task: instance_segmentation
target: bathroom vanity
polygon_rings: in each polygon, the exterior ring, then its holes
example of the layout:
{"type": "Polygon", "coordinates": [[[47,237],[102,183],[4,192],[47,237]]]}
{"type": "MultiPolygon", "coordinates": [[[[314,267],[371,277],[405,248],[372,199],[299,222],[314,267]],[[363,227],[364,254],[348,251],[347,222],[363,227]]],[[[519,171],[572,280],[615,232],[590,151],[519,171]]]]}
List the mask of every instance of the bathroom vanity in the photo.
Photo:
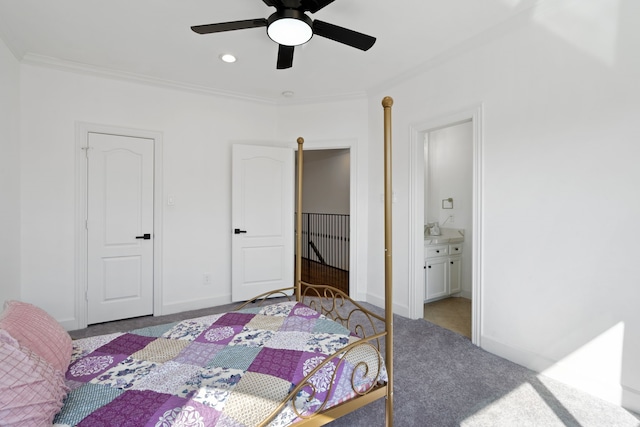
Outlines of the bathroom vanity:
{"type": "Polygon", "coordinates": [[[442,228],[439,236],[425,235],[425,242],[424,246],[425,250],[425,293],[424,301],[428,302],[447,297],[455,294],[461,292],[462,251],[464,239],[464,230],[452,229],[446,229],[442,228]]]}

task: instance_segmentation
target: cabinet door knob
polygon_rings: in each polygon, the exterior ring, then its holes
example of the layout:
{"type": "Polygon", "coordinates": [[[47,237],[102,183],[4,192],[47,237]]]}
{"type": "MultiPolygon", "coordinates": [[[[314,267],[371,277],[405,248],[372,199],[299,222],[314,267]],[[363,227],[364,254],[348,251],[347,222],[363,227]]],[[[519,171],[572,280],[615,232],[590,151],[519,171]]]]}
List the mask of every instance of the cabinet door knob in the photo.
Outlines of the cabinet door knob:
{"type": "Polygon", "coordinates": [[[436,253],[439,253],[441,251],[437,250],[436,249],[436,253]]]}
{"type": "Polygon", "coordinates": [[[432,266],[428,266],[429,270],[431,267],[432,266]]]}
{"type": "Polygon", "coordinates": [[[454,263],[455,262],[451,261],[450,264],[453,265],[454,263]]]}

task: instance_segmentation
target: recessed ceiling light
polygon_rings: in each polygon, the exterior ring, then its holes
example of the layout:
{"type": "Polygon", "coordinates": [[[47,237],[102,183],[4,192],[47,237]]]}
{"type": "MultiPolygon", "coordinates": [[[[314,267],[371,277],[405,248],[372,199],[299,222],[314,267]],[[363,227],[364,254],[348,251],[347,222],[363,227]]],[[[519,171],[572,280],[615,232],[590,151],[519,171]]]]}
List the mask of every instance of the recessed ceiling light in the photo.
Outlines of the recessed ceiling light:
{"type": "Polygon", "coordinates": [[[294,92],[292,91],[283,91],[282,94],[283,97],[285,97],[289,98],[294,96],[294,92]]]}
{"type": "Polygon", "coordinates": [[[227,53],[223,54],[222,53],[219,57],[222,61],[228,63],[232,63],[236,62],[236,58],[234,55],[227,53]]]}

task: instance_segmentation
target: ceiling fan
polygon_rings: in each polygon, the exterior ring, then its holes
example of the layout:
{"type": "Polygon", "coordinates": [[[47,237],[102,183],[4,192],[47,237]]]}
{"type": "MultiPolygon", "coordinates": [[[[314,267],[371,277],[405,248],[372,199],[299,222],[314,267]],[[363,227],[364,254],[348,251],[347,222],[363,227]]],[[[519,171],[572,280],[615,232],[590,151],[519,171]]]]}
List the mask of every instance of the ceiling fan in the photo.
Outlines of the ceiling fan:
{"type": "Polygon", "coordinates": [[[259,27],[267,27],[267,33],[272,40],[279,44],[277,63],[277,69],[286,69],[292,67],[294,47],[305,43],[310,40],[313,35],[324,37],[347,45],[365,51],[372,47],[377,38],[319,20],[311,20],[305,12],[316,13],[335,0],[263,0],[266,5],[275,7],[277,11],[267,18],[262,18],[192,26],[191,29],[198,34],[206,34],[259,27]]]}

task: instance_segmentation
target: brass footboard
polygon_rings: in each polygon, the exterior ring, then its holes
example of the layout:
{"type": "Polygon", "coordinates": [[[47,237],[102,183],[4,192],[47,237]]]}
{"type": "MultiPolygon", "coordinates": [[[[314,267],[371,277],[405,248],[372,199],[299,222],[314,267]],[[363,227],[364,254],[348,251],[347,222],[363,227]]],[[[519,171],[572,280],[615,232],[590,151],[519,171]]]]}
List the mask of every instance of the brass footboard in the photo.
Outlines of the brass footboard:
{"type": "Polygon", "coordinates": [[[363,406],[386,395],[387,376],[382,355],[371,341],[376,341],[387,334],[383,332],[370,337],[353,342],[332,355],[327,357],[312,370],[291,391],[287,397],[270,416],[261,423],[261,427],[269,425],[283,410],[290,409],[299,421],[294,425],[323,425],[343,415],[352,411],[354,407],[363,406]],[[334,402],[333,406],[327,407],[334,396],[335,389],[339,386],[335,380],[338,373],[347,361],[354,367],[350,380],[351,390],[356,396],[348,400],[340,402],[334,402]],[[320,399],[316,398],[319,394],[326,391],[326,395],[320,399]],[[330,375],[330,381],[325,379],[330,375]]]}
{"type": "MultiPolygon", "coordinates": [[[[387,369],[384,363],[384,341],[387,336],[384,317],[371,311],[352,299],[345,293],[329,285],[317,285],[301,282],[300,301],[324,316],[342,325],[354,334],[349,344],[323,360],[300,381],[296,385],[279,405],[259,426],[267,426],[283,411],[290,410],[290,415],[298,420],[295,425],[308,426],[321,426],[333,420],[373,401],[387,396],[387,369]],[[345,402],[331,402],[337,385],[335,380],[346,361],[354,367],[350,380],[350,388],[356,396],[345,402]],[[323,388],[319,389],[321,381],[323,388]],[[317,397],[322,394],[322,399],[317,397]]],[[[292,301],[296,299],[295,288],[283,288],[262,294],[240,305],[237,309],[267,305],[273,302],[285,300],[292,301]]]]}

